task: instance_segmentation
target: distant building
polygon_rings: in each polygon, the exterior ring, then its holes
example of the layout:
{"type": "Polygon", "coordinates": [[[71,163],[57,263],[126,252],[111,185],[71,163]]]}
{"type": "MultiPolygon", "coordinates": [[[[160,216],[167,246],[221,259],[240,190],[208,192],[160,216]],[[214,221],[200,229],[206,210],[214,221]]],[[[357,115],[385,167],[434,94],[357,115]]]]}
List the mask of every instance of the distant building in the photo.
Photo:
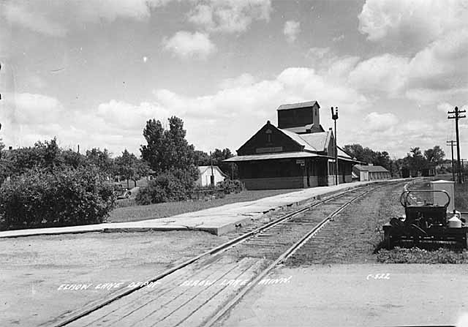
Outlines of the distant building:
{"type": "MultiPolygon", "coordinates": [[[[301,103],[281,105],[277,110],[278,120],[278,127],[272,125],[269,121],[243,145],[237,151],[238,156],[225,160],[227,162],[234,162],[238,165],[239,177],[248,189],[271,189],[300,188],[335,185],[335,157],[334,136],[332,130],[325,131],[320,124],[319,104],[315,101],[301,103]]],[[[338,183],[352,182],[352,165],[358,162],[353,159],[340,148],[338,148],[338,183]]]]}
{"type": "Polygon", "coordinates": [[[197,181],[196,180],[196,185],[201,186],[203,187],[212,185],[211,181],[213,175],[213,185],[215,185],[219,182],[220,182],[224,181],[227,177],[220,169],[219,167],[215,166],[200,166],[198,167],[199,173],[199,177],[197,181]]]}
{"type": "Polygon", "coordinates": [[[360,181],[365,181],[380,180],[387,179],[391,178],[391,174],[388,170],[381,166],[367,165],[362,165],[358,164],[353,166],[353,173],[358,177],[356,178],[360,181]]]}

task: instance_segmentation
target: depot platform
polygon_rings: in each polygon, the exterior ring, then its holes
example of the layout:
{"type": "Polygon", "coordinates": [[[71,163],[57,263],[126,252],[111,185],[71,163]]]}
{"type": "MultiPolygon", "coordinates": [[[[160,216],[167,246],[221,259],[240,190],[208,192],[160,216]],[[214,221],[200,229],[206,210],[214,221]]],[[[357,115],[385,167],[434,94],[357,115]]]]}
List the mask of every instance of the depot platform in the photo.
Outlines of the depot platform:
{"type": "MultiPolygon", "coordinates": [[[[252,222],[263,217],[267,213],[296,205],[302,204],[312,199],[316,199],[334,193],[376,182],[356,182],[332,186],[303,189],[296,192],[292,192],[264,198],[253,201],[235,203],[194,212],[169,217],[122,223],[107,223],[88,225],[66,227],[44,228],[4,231],[0,232],[0,238],[4,238],[75,233],[96,232],[129,232],[148,231],[153,230],[158,231],[191,230],[205,231],[217,235],[221,235],[234,230],[238,227],[247,225],[252,222]]],[[[380,183],[398,181],[396,180],[388,180],[386,181],[377,181],[380,183]]]]}

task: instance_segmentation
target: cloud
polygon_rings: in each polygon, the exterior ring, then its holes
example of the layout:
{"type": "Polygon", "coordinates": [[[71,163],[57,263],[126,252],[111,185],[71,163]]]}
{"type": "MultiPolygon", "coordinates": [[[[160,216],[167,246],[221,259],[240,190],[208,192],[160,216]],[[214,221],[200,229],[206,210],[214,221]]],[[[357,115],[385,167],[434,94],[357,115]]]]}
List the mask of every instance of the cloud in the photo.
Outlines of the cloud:
{"type": "MultiPolygon", "coordinates": [[[[347,85],[345,78],[340,79],[330,78],[326,75],[320,75],[313,69],[305,67],[292,67],[284,70],[271,79],[257,80],[249,74],[242,74],[237,77],[222,81],[217,92],[203,96],[189,97],[166,90],[155,90],[154,94],[158,103],[172,113],[177,113],[186,123],[189,138],[196,140],[196,147],[207,150],[217,147],[227,147],[235,149],[241,145],[257,131],[268,120],[276,124],[276,109],[280,104],[314,100],[318,100],[322,108],[337,106],[348,116],[366,109],[369,105],[369,101],[361,94],[347,85]],[[216,138],[211,137],[216,134],[216,138]]],[[[323,112],[322,119],[325,129],[327,125],[328,110],[323,112]]]]}
{"type": "Polygon", "coordinates": [[[244,87],[249,86],[255,83],[255,78],[251,75],[246,73],[234,78],[230,78],[223,80],[220,84],[220,88],[222,89],[226,89],[240,87],[244,87]]]}
{"type": "Polygon", "coordinates": [[[376,131],[383,132],[394,127],[394,126],[398,124],[398,119],[394,114],[390,113],[378,114],[380,113],[374,112],[370,112],[364,119],[369,131],[376,131]]]}
{"type": "Polygon", "coordinates": [[[359,29],[371,42],[378,42],[381,46],[393,49],[391,53],[383,54],[360,63],[350,77],[350,82],[355,83],[358,88],[365,92],[373,92],[377,91],[386,92],[390,97],[402,95],[421,104],[439,104],[443,99],[453,102],[465,101],[468,90],[468,64],[468,2],[464,0],[450,0],[446,1],[428,0],[414,0],[410,1],[402,0],[389,1],[379,0],[367,0],[359,16],[359,29]]]}
{"type": "Polygon", "coordinates": [[[331,48],[327,47],[323,48],[319,47],[314,47],[307,50],[306,57],[311,60],[312,66],[322,75],[327,75],[328,78],[341,79],[346,79],[351,71],[361,59],[360,57],[356,56],[338,56],[331,48]]]}
{"type": "MultiPolygon", "coordinates": [[[[56,37],[64,37],[71,29],[80,29],[87,23],[95,23],[103,21],[110,23],[119,18],[141,21],[148,19],[151,15],[152,10],[165,6],[172,2],[181,0],[90,0],[85,1],[77,0],[60,1],[40,0],[31,1],[25,0],[7,0],[2,5],[2,10],[0,14],[10,24],[22,27],[41,34],[56,37]]],[[[254,21],[269,21],[272,8],[270,0],[204,0],[200,1],[188,1],[191,8],[187,15],[188,21],[208,33],[216,32],[223,33],[238,33],[245,32],[254,21]]]]}
{"type": "Polygon", "coordinates": [[[187,15],[189,21],[204,30],[210,33],[214,32],[225,33],[238,33],[245,32],[254,21],[262,20],[269,21],[271,9],[271,0],[205,0],[199,2],[187,15]]]}
{"type": "Polygon", "coordinates": [[[285,35],[288,42],[291,43],[295,42],[296,39],[301,30],[300,27],[300,22],[299,22],[291,20],[286,22],[285,22],[283,30],[284,35],[285,35]]]}
{"type": "MultiPolygon", "coordinates": [[[[6,145],[16,144],[21,140],[23,140],[31,135],[40,135],[45,133],[49,136],[53,129],[57,129],[60,124],[61,120],[65,115],[65,111],[63,106],[58,99],[47,95],[26,93],[16,93],[6,92],[2,94],[2,101],[0,101],[0,121],[2,124],[2,137],[6,145]]],[[[39,139],[35,139],[33,143],[39,139]]]]}
{"type": "Polygon", "coordinates": [[[468,27],[464,29],[450,32],[432,43],[424,49],[416,54],[410,64],[410,87],[415,88],[423,88],[427,89],[440,90],[456,88],[468,84],[468,50],[468,27]]]}
{"type": "Polygon", "coordinates": [[[445,103],[440,103],[437,105],[437,109],[447,114],[449,110],[450,111],[453,111],[455,106],[451,105],[450,103],[444,102],[445,103]]]}
{"type": "Polygon", "coordinates": [[[395,0],[391,1],[381,0],[367,0],[359,16],[359,28],[360,32],[367,35],[368,40],[373,41],[383,41],[387,42],[394,41],[406,46],[418,48],[424,46],[437,39],[442,35],[450,31],[467,25],[466,14],[468,8],[467,3],[462,0],[449,0],[445,1],[431,0],[395,0]]]}
{"type": "Polygon", "coordinates": [[[102,118],[109,125],[116,126],[120,129],[133,130],[140,128],[144,125],[146,121],[155,117],[170,117],[170,112],[157,103],[144,102],[137,105],[133,105],[122,101],[112,100],[108,102],[100,104],[97,109],[96,116],[102,118]]]}
{"type": "MultiPolygon", "coordinates": [[[[318,100],[323,109],[336,105],[348,116],[366,109],[370,104],[365,97],[347,84],[345,76],[328,76],[326,69],[321,73],[309,67],[289,67],[270,79],[260,80],[249,74],[241,74],[219,82],[217,91],[209,94],[197,96],[188,96],[166,89],[156,89],[153,93],[153,99],[140,103],[131,103],[115,99],[111,99],[85,111],[66,110],[58,99],[46,95],[36,94],[16,94],[16,109],[11,108],[12,115],[2,108],[0,118],[9,131],[15,130],[15,134],[5,131],[7,145],[24,146],[30,145],[39,140],[49,139],[57,135],[60,144],[73,145],[80,144],[81,149],[86,150],[95,147],[106,148],[117,155],[126,148],[132,152],[138,154],[139,146],[145,142],[142,136],[142,131],[148,119],[155,118],[165,123],[168,117],[175,115],[184,120],[188,141],[195,144],[196,148],[206,151],[218,147],[236,149],[257,131],[268,120],[276,124],[276,109],[281,104],[312,100],[318,100]]],[[[323,112],[322,121],[326,129],[328,110],[323,112]]],[[[336,65],[344,65],[338,59],[336,65]]]]}
{"type": "Polygon", "coordinates": [[[357,143],[370,148],[376,151],[387,151],[391,157],[401,158],[406,156],[412,147],[420,147],[423,151],[427,149],[432,148],[436,145],[443,147],[447,138],[448,129],[447,120],[431,121],[427,122],[422,119],[408,119],[406,116],[404,121],[400,121],[393,113],[382,113],[372,112],[367,115],[362,123],[358,123],[346,133],[342,132],[341,135],[346,135],[346,139],[344,144],[353,143],[357,143]]]}
{"type": "Polygon", "coordinates": [[[46,17],[45,13],[37,12],[33,13],[28,11],[28,10],[24,4],[15,3],[9,2],[4,5],[4,15],[7,21],[12,24],[16,24],[26,28],[46,35],[62,37],[66,35],[67,29],[60,24],[54,22],[46,17]]]}
{"type": "Polygon", "coordinates": [[[119,18],[138,20],[143,20],[150,17],[152,9],[166,5],[173,0],[121,0],[117,1],[109,0],[89,0],[85,1],[77,0],[60,1],[40,0],[31,1],[23,0],[7,0],[2,6],[2,12],[4,17],[9,24],[23,27],[32,31],[46,35],[56,37],[64,37],[72,28],[82,28],[83,23],[95,23],[103,20],[108,22],[112,22],[119,18]]]}
{"type": "Polygon", "coordinates": [[[405,87],[408,76],[408,66],[409,62],[408,58],[396,56],[388,54],[374,57],[364,61],[361,61],[349,75],[349,79],[350,83],[359,89],[370,91],[382,91],[391,96],[395,96],[405,87]]]}
{"type": "Polygon", "coordinates": [[[25,93],[20,93],[11,98],[14,102],[13,111],[14,120],[19,123],[25,125],[46,124],[57,119],[63,111],[63,106],[56,98],[47,96],[46,95],[25,93]]]}
{"type": "Polygon", "coordinates": [[[344,34],[342,34],[338,36],[333,38],[332,41],[334,42],[338,42],[342,41],[345,37],[344,34]]]}
{"type": "Polygon", "coordinates": [[[185,31],[178,31],[173,37],[169,39],[165,38],[163,41],[163,45],[165,49],[172,52],[177,56],[183,59],[192,58],[206,59],[210,55],[214,53],[217,49],[215,45],[210,40],[208,35],[198,32],[192,33],[185,31]]]}
{"type": "Polygon", "coordinates": [[[331,48],[327,47],[311,47],[306,53],[306,57],[311,60],[313,64],[317,64],[321,62],[326,59],[335,58],[334,54],[332,52],[331,48]]]}
{"type": "MultiPolygon", "coordinates": [[[[344,79],[332,78],[325,73],[319,74],[313,69],[301,67],[287,68],[276,78],[281,84],[290,98],[296,98],[300,100],[317,100],[326,107],[335,106],[345,107],[348,112],[356,112],[369,105],[368,99],[353,88],[348,85],[344,79]]],[[[341,62],[337,61],[338,65],[341,62]]]]}
{"type": "Polygon", "coordinates": [[[407,90],[405,94],[408,99],[413,100],[423,105],[438,103],[442,99],[452,99],[451,102],[465,102],[466,96],[468,93],[468,87],[463,88],[458,88],[446,90],[441,90],[421,89],[411,89],[407,90]]]}

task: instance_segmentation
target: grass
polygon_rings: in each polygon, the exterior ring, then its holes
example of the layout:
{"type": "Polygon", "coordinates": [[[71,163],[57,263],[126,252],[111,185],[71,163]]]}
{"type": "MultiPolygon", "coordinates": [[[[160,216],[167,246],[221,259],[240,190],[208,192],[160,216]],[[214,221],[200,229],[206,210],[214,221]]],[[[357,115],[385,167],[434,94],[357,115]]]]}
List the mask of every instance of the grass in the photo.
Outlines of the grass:
{"type": "Polygon", "coordinates": [[[377,254],[377,261],[381,263],[385,263],[389,264],[400,263],[423,264],[455,264],[468,263],[468,253],[466,250],[460,251],[454,251],[449,249],[443,248],[431,251],[414,247],[412,248],[401,248],[397,247],[391,250],[382,249],[377,254]]]}
{"type": "Polygon", "coordinates": [[[463,184],[455,184],[455,208],[459,211],[464,212],[468,212],[468,183],[466,182],[463,184]]]}
{"type": "Polygon", "coordinates": [[[133,206],[119,207],[113,210],[107,220],[109,222],[125,222],[136,221],[159,218],[164,218],[185,213],[192,212],[233,203],[240,202],[252,201],[267,197],[298,191],[297,189],[285,189],[283,190],[261,190],[251,191],[247,190],[240,193],[226,195],[225,198],[214,199],[209,201],[197,201],[175,202],[164,203],[141,206],[135,205],[133,206]]]}

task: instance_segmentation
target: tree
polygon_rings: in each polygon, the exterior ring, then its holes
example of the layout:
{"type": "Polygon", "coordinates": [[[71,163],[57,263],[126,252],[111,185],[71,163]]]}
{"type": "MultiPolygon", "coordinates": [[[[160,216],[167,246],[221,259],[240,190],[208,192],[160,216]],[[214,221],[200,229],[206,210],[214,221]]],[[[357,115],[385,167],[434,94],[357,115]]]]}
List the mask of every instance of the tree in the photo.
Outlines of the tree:
{"type": "Polygon", "coordinates": [[[129,181],[133,176],[135,172],[136,166],[135,162],[137,159],[135,155],[130,153],[129,153],[126,148],[122,153],[122,155],[114,159],[115,166],[115,170],[118,175],[123,178],[127,181],[127,188],[129,188],[129,181]]]}
{"type": "Polygon", "coordinates": [[[142,158],[158,176],[157,182],[149,183],[148,186],[140,191],[141,195],[137,199],[137,203],[142,203],[170,201],[175,201],[187,198],[193,189],[195,180],[198,178],[198,170],[195,165],[195,153],[194,146],[189,144],[185,138],[186,132],[183,128],[183,120],[174,116],[169,119],[169,129],[165,130],[160,121],[154,119],[147,121],[143,133],[148,145],[142,145],[141,150],[142,158]]]}
{"type": "Polygon", "coordinates": [[[445,155],[444,151],[440,148],[441,147],[437,145],[432,148],[433,149],[428,149],[424,151],[424,156],[429,163],[434,163],[432,164],[438,165],[443,162],[445,155]]]}
{"type": "Polygon", "coordinates": [[[102,151],[98,148],[93,148],[93,149],[86,151],[86,164],[92,166],[96,167],[101,174],[103,174],[107,177],[113,176],[113,169],[114,164],[113,160],[110,156],[110,154],[106,148],[102,151]]]}
{"type": "Polygon", "coordinates": [[[425,168],[426,168],[427,164],[426,160],[422,154],[422,153],[419,147],[415,147],[410,149],[410,153],[408,153],[406,158],[406,162],[410,169],[414,171],[420,171],[425,168]]]}
{"type": "Polygon", "coordinates": [[[215,149],[215,150],[212,154],[213,165],[219,166],[219,167],[223,172],[225,174],[233,179],[238,176],[238,169],[236,164],[232,163],[227,163],[223,161],[234,156],[230,150],[230,149],[226,148],[222,150],[218,149],[215,149]]]}
{"type": "Polygon", "coordinates": [[[209,154],[203,151],[197,150],[195,150],[194,153],[194,164],[197,166],[205,166],[210,165],[211,159],[209,154]]]}
{"type": "Polygon", "coordinates": [[[385,168],[391,172],[393,171],[392,166],[392,161],[387,151],[379,152],[381,151],[375,151],[367,147],[365,148],[359,144],[354,144],[350,145],[344,145],[344,151],[357,160],[371,164],[381,166],[385,168]]]}
{"type": "Polygon", "coordinates": [[[375,155],[374,151],[367,147],[363,149],[363,146],[359,144],[353,144],[351,145],[345,145],[344,147],[344,151],[357,160],[360,161],[368,163],[373,163],[375,160],[375,155]]]}
{"type": "Polygon", "coordinates": [[[136,165],[134,173],[132,177],[132,180],[134,181],[134,185],[136,188],[137,184],[137,181],[142,178],[149,175],[150,169],[148,163],[141,159],[137,159],[137,160],[135,163],[136,165]]]}
{"type": "Polygon", "coordinates": [[[134,186],[137,187],[137,181],[148,174],[149,168],[147,163],[137,158],[134,154],[130,153],[125,149],[120,157],[115,158],[116,173],[123,177],[127,182],[127,188],[129,188],[129,180],[134,181],[134,186]]]}
{"type": "Polygon", "coordinates": [[[142,157],[157,174],[168,171],[180,169],[187,170],[192,174],[194,178],[197,178],[198,171],[195,167],[195,153],[194,146],[189,144],[185,138],[186,132],[183,128],[183,120],[174,116],[169,119],[169,129],[165,130],[159,120],[157,121],[154,119],[147,121],[146,126],[143,131],[143,133],[148,145],[141,145],[141,151],[142,157]]]}
{"type": "Polygon", "coordinates": [[[152,119],[152,120],[147,121],[146,126],[143,131],[143,135],[146,140],[147,145],[141,145],[141,154],[143,159],[148,163],[155,173],[160,173],[164,170],[163,167],[164,154],[166,150],[164,130],[163,126],[159,120],[152,119]]]}
{"type": "Polygon", "coordinates": [[[63,163],[62,151],[59,147],[57,143],[55,136],[49,143],[48,141],[42,142],[39,141],[35,143],[35,148],[39,153],[40,158],[41,156],[42,166],[45,168],[52,170],[57,167],[61,167],[63,163]]]}
{"type": "Polygon", "coordinates": [[[62,150],[62,157],[64,166],[69,167],[75,168],[76,169],[81,166],[85,165],[86,159],[87,158],[83,155],[70,149],[66,150],[62,150]]]}
{"type": "Polygon", "coordinates": [[[10,173],[12,175],[19,175],[23,174],[29,170],[35,168],[43,168],[51,171],[55,169],[63,169],[63,161],[62,152],[57,143],[55,138],[50,141],[41,142],[41,141],[36,142],[33,147],[25,147],[8,151],[4,154],[2,159],[6,161],[3,163],[11,168],[10,173]]]}

